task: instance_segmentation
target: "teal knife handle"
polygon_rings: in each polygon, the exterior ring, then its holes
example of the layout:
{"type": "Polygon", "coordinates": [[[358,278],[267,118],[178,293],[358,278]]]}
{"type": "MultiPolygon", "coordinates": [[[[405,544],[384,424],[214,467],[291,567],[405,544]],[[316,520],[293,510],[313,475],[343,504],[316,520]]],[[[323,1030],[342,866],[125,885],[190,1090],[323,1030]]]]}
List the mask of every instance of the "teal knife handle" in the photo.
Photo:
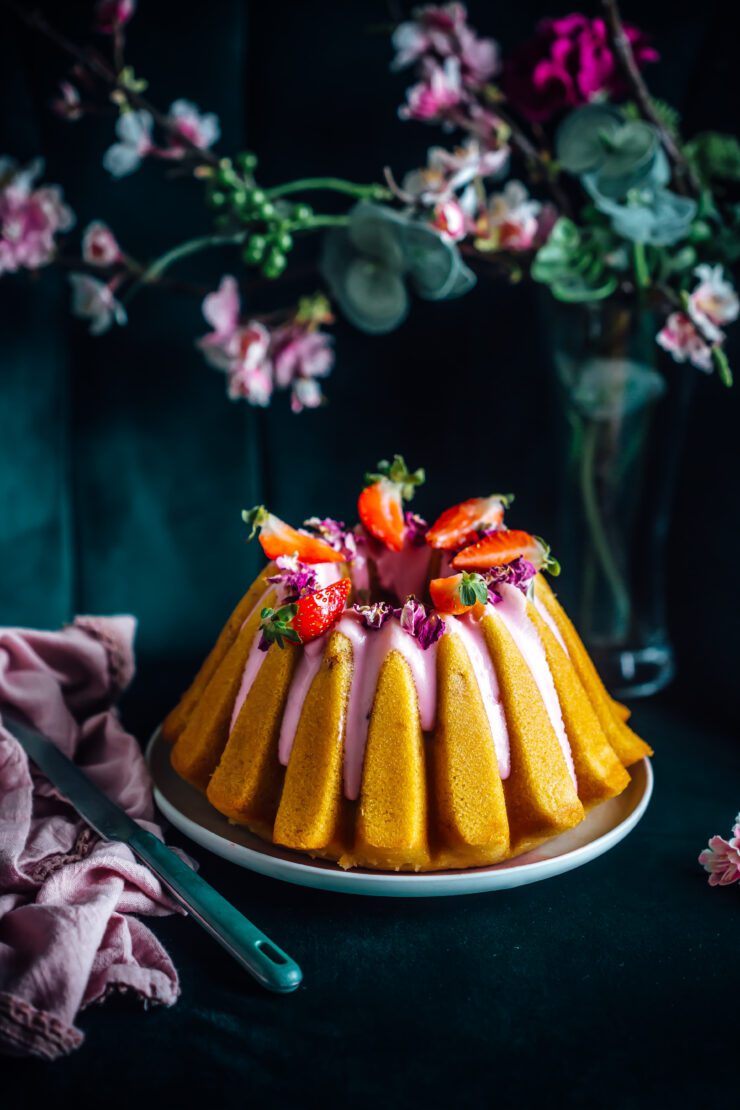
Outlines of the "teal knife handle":
{"type": "Polygon", "coordinates": [[[296,963],[222,896],[150,832],[141,829],[129,839],[129,846],[151,869],[174,896],[214,939],[218,941],[243,967],[267,989],[280,993],[287,993],[295,990],[302,981],[302,971],[296,963]]]}

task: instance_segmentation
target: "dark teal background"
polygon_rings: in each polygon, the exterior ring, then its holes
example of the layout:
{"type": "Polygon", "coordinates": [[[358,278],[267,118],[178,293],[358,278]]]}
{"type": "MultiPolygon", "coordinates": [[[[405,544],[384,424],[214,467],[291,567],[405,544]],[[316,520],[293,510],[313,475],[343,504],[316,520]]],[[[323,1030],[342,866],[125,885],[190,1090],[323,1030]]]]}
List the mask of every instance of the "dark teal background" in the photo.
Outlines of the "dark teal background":
{"type": "MultiPolygon", "coordinates": [[[[198,850],[203,874],[303,963],[306,985],[290,999],[265,997],[191,922],[169,919],[154,923],[182,973],[183,997],[174,1010],[143,1013],[126,997],[81,1016],[88,1044],[62,1064],[0,1064],[0,1103],[12,1110],[28,1104],[129,1107],[146,1096],[161,1107],[330,1106],[484,1106],[726,1109],[737,1103],[737,890],[710,891],[694,858],[712,832],[727,833],[740,797],[737,569],[740,394],[698,374],[679,481],[669,563],[670,617],[679,655],[679,679],[668,696],[636,709],[636,726],[656,747],[657,796],[637,832],[601,861],[563,878],[499,896],[398,903],[305,892],[250,875],[198,850]]],[[[76,612],[133,612],[139,619],[139,673],[123,716],[143,739],[164,713],[258,566],[259,553],[246,547],[239,510],[261,499],[294,523],[315,512],[351,518],[366,466],[395,450],[428,469],[429,483],[417,499],[422,512],[493,487],[518,492],[512,520],[554,538],[558,532],[558,435],[549,346],[532,291],[482,280],[471,296],[453,305],[416,304],[407,326],[389,337],[368,338],[340,323],[328,408],[294,418],[281,397],[267,413],[227,402],[222,376],[207,367],[192,342],[205,331],[198,300],[152,291],[132,304],[130,326],[95,340],[68,314],[66,281],[50,272],[0,280],[0,622],[55,627],[76,612]]],[[[221,117],[225,152],[248,145],[259,151],[264,182],[327,172],[372,181],[389,162],[401,176],[440,135],[395,118],[406,80],[389,74],[388,8],[372,0],[256,3],[142,0],[130,34],[130,61],[151,80],[151,98],[164,106],[183,94],[221,117]]],[[[19,29],[3,10],[0,26],[0,149],[23,159],[44,153],[50,181],[61,181],[82,227],[93,218],[106,219],[132,254],[152,255],[209,226],[197,184],[167,181],[157,163],[118,183],[108,179],[99,162],[112,137],[109,120],[60,123],[47,108],[63,59],[19,29]]],[[[667,0],[625,2],[625,15],[652,32],[668,61],[654,72],[653,87],[683,108],[688,134],[707,126],[735,129],[740,68],[726,4],[713,0],[686,10],[667,0]]],[[[552,8],[540,0],[472,5],[473,21],[510,47],[552,8]]],[[[91,4],[45,5],[71,32],[83,27],[91,4]]],[[[209,283],[239,264],[228,254],[203,259],[209,283]]],[[[312,276],[285,287],[285,299],[313,288],[312,276]]],[[[201,280],[199,263],[181,267],[181,276],[201,280]]],[[[729,347],[740,374],[740,344],[729,347]]]]}

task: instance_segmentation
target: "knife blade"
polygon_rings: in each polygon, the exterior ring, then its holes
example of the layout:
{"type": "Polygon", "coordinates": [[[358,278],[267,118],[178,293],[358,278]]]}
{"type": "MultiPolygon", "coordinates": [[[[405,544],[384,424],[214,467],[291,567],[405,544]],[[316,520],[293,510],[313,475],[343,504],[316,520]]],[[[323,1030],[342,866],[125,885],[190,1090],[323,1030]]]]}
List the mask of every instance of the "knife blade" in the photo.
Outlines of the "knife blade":
{"type": "Polygon", "coordinates": [[[30,758],[92,828],[104,839],[122,841],[160,880],[180,905],[265,988],[278,993],[293,992],[302,982],[302,970],[293,960],[154,835],[141,827],[107,796],[52,742],[26,723],[4,712],[1,723],[19,742],[30,758]]]}

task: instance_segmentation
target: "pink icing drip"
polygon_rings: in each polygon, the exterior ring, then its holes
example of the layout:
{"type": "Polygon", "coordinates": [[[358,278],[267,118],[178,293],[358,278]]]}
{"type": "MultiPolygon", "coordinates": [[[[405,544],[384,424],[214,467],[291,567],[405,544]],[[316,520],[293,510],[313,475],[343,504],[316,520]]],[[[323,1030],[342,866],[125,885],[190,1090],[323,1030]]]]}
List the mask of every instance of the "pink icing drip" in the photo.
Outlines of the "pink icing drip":
{"type": "Polygon", "coordinates": [[[347,714],[344,755],[344,791],[347,798],[354,800],[359,797],[369,721],[381,667],[390,651],[399,651],[408,662],[414,679],[418,701],[421,727],[425,731],[433,730],[436,712],[436,644],[424,651],[415,639],[405,632],[395,620],[388,621],[381,630],[367,630],[354,613],[346,612],[337,629],[348,637],[353,646],[353,672],[347,714]]]}
{"type": "MultiPolygon", "coordinates": [[[[510,774],[510,747],[507,725],[503,708],[496,673],[485,639],[481,624],[470,615],[456,618],[447,618],[447,635],[452,631],[460,637],[470,660],[477,682],[490,728],[497,759],[501,780],[507,779],[510,774]]],[[[492,611],[493,606],[487,606],[487,611],[492,611]]]]}
{"type": "Polygon", "coordinates": [[[281,724],[278,750],[280,763],[287,767],[304,702],[314,678],[319,670],[327,640],[326,634],[304,645],[292,682],[281,724]]]}
{"type": "Polygon", "coordinates": [[[508,585],[498,587],[504,600],[495,607],[495,611],[501,618],[528,666],[542,697],[544,704],[563,753],[573,783],[577,786],[575,771],[570,746],[563,723],[559,702],[544,650],[535,628],[526,614],[526,599],[518,588],[508,585]]]}
{"type": "Polygon", "coordinates": [[[570,655],[557,625],[548,611],[541,601],[535,595],[534,600],[534,605],[538,614],[549,628],[567,655],[570,655]]]}
{"type": "Polygon", "coordinates": [[[259,650],[260,634],[257,630],[252,643],[244,669],[238,694],[233,708],[230,726],[230,733],[234,728],[237,720],[249,692],[266,657],[267,653],[259,650]]]}

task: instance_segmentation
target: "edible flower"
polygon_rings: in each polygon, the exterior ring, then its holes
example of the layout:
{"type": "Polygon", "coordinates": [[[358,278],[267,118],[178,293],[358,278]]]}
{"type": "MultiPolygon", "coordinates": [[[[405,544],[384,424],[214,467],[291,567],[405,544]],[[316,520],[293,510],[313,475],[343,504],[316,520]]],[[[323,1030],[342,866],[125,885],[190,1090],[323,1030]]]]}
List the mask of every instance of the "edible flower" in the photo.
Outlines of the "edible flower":
{"type": "Polygon", "coordinates": [[[368,605],[355,604],[353,608],[360,618],[365,627],[369,629],[379,630],[392,617],[399,615],[400,611],[388,602],[381,601],[368,605]]]}
{"type": "Polygon", "coordinates": [[[285,603],[295,601],[300,597],[317,589],[318,581],[314,569],[309,565],[301,562],[297,556],[278,556],[275,561],[279,573],[268,577],[266,581],[271,584],[281,586],[285,592],[285,603]]]}
{"type": "Polygon", "coordinates": [[[428,613],[426,606],[413,595],[409,595],[401,608],[399,617],[401,626],[407,633],[418,640],[421,647],[425,650],[432,646],[443,635],[446,626],[444,620],[435,612],[428,613]]]}

